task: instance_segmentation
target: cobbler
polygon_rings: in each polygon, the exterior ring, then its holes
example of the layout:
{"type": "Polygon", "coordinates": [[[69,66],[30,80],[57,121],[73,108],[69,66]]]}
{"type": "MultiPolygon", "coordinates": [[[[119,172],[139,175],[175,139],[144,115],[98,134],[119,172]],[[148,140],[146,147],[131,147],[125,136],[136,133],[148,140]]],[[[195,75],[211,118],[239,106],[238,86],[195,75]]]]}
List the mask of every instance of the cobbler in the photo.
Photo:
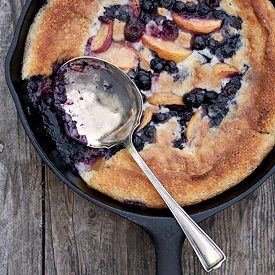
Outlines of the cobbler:
{"type": "MultiPolygon", "coordinates": [[[[26,45],[22,73],[22,78],[28,82],[28,91],[38,103],[42,101],[56,111],[58,116],[62,116],[56,106],[70,104],[71,100],[66,93],[66,82],[62,79],[54,81],[55,72],[65,61],[78,56],[94,56],[111,62],[127,73],[140,89],[144,102],[142,122],[132,137],[134,145],[148,165],[175,199],[182,205],[194,204],[213,197],[236,185],[252,172],[274,146],[275,102],[274,84],[275,74],[275,14],[273,4],[267,0],[256,1],[250,0],[201,0],[195,1],[153,0],[50,0],[40,11],[30,29],[26,45]],[[56,91],[57,97],[53,98],[53,91],[56,91]]],[[[89,186],[121,202],[155,208],[165,207],[165,204],[125,149],[118,146],[110,149],[96,149],[81,147],[80,151],[75,150],[70,159],[77,171],[89,186]]],[[[66,121],[66,131],[77,140],[85,144],[85,137],[78,134],[75,120],[67,114],[66,121]]],[[[83,69],[80,64],[78,70],[83,69]]]]}

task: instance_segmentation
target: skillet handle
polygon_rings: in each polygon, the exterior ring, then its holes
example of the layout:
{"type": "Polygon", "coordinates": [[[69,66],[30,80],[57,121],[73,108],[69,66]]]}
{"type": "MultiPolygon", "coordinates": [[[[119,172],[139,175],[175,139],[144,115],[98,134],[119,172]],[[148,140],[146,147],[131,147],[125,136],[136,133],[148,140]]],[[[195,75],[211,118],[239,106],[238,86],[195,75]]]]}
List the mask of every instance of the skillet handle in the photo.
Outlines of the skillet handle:
{"type": "Polygon", "coordinates": [[[182,266],[181,262],[182,252],[182,247],[185,236],[177,223],[174,219],[162,219],[164,218],[156,219],[153,223],[151,219],[149,222],[137,222],[150,236],[153,242],[155,248],[156,258],[156,275],[182,275],[182,266]]]}
{"type": "Polygon", "coordinates": [[[181,262],[183,239],[186,237],[173,236],[169,234],[174,234],[169,231],[165,231],[163,236],[151,236],[154,243],[156,255],[156,275],[183,275],[181,262]]]}

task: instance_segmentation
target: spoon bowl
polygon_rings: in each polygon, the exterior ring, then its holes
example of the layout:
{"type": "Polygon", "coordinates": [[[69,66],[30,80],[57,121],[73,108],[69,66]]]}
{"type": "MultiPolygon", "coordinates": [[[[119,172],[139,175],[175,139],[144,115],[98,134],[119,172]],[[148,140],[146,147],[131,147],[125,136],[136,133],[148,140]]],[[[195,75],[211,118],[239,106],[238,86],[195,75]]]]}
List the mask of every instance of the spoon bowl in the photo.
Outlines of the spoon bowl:
{"type": "MultiPolygon", "coordinates": [[[[68,102],[62,105],[57,103],[59,108],[63,109],[71,115],[73,119],[77,120],[77,113],[81,120],[84,135],[85,133],[87,138],[87,143],[82,141],[86,145],[95,148],[109,148],[120,143],[126,145],[132,137],[133,132],[140,123],[143,107],[143,100],[138,88],[128,75],[114,65],[101,59],[92,57],[81,57],[70,60],[62,65],[57,74],[56,81],[58,83],[62,82],[65,86],[68,102]],[[106,129],[104,133],[96,139],[89,139],[92,129],[88,129],[91,118],[93,114],[91,116],[91,108],[97,106],[91,106],[90,101],[95,99],[95,104],[100,105],[104,107],[102,116],[96,118],[101,120],[101,125],[91,125],[97,127],[102,127],[102,124],[106,124],[108,108],[118,115],[113,120],[110,116],[107,127],[110,127],[110,130],[106,129]],[[74,94],[77,90],[76,96],[82,99],[81,101],[77,100],[74,94]],[[83,119],[84,114],[88,119],[83,119]],[[74,109],[74,108],[82,109],[80,111],[74,109]],[[119,121],[116,120],[119,116],[119,121]]],[[[55,89],[55,99],[59,100],[59,89],[55,89]]],[[[102,110],[96,110],[99,112],[102,110]]],[[[75,136],[70,137],[75,138],[75,136]]]]}

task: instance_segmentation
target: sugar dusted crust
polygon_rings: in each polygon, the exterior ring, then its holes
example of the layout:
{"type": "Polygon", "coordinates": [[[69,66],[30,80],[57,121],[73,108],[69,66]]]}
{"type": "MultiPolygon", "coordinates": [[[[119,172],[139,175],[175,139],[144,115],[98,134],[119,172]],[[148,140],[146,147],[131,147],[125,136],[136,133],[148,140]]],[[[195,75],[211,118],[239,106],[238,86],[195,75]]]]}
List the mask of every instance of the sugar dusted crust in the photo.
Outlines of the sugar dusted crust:
{"type": "Polygon", "coordinates": [[[24,79],[34,75],[51,75],[53,68],[53,64],[57,61],[67,60],[77,56],[82,56],[90,33],[91,22],[97,13],[99,8],[97,0],[51,0],[45,7],[41,9],[30,29],[28,37],[26,42],[22,73],[22,78],[24,79]]]}
{"type": "MultiPolygon", "coordinates": [[[[233,1],[223,0],[223,7],[230,13],[234,12],[244,20],[242,33],[248,45],[242,49],[230,60],[232,64],[237,66],[244,59],[249,61],[250,70],[244,77],[243,85],[237,98],[237,107],[229,112],[218,128],[209,128],[207,118],[198,119],[189,133],[188,149],[180,150],[172,147],[171,143],[178,124],[171,120],[164,125],[157,131],[157,143],[147,146],[140,152],[143,158],[175,199],[182,205],[194,204],[213,197],[239,183],[255,169],[273,147],[275,142],[275,111],[273,102],[275,102],[275,10],[270,1],[237,0],[233,1]],[[237,8],[232,11],[229,2],[234,2],[237,8]]],[[[61,1],[53,0],[40,13],[31,29],[27,43],[23,69],[23,78],[33,75],[50,75],[52,71],[52,64],[58,60],[65,60],[76,56],[83,55],[85,45],[88,39],[91,23],[99,6],[96,1],[81,0],[77,1],[61,1]],[[52,41],[59,37],[59,42],[52,41]]],[[[82,175],[90,186],[120,201],[130,200],[144,203],[148,207],[158,208],[165,207],[163,201],[130,156],[126,150],[122,150],[105,162],[105,168],[98,171],[88,172],[82,175]]]]}

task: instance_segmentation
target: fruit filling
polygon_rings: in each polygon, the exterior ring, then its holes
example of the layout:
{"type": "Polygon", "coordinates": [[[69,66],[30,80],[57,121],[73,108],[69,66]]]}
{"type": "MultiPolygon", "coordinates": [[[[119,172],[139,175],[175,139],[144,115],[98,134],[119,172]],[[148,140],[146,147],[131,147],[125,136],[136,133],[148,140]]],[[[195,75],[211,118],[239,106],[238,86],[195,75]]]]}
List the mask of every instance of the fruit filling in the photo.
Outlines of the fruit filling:
{"type": "MultiPolygon", "coordinates": [[[[242,19],[228,14],[220,8],[220,0],[179,1],[171,0],[134,0],[125,5],[116,4],[105,7],[95,20],[98,27],[97,32],[92,34],[86,45],[84,55],[95,56],[113,63],[128,74],[140,90],[144,101],[144,111],[140,127],[135,132],[133,136],[133,143],[137,150],[141,152],[145,147],[157,142],[158,128],[173,119],[178,123],[178,132],[171,144],[175,149],[184,150],[188,145],[188,127],[198,118],[208,117],[210,127],[219,127],[232,106],[237,104],[236,96],[242,84],[242,77],[245,71],[240,72],[237,68],[229,64],[228,58],[233,57],[242,45],[241,33],[242,29],[242,19]],[[214,83],[212,88],[202,84],[209,79],[214,83]]],[[[54,74],[48,78],[31,79],[28,84],[28,90],[33,99],[43,101],[66,122],[65,132],[76,141],[85,142],[85,135],[79,135],[76,129],[76,122],[65,114],[60,104],[71,104],[67,101],[65,84],[63,79],[53,82],[54,74]],[[52,97],[55,90],[55,99],[52,97]]],[[[76,157],[82,164],[99,168],[102,164],[99,159],[108,159],[121,149],[121,145],[110,149],[103,150],[86,148],[84,154],[76,157]]],[[[74,68],[77,72],[83,70],[82,66],[74,68]]]]}

